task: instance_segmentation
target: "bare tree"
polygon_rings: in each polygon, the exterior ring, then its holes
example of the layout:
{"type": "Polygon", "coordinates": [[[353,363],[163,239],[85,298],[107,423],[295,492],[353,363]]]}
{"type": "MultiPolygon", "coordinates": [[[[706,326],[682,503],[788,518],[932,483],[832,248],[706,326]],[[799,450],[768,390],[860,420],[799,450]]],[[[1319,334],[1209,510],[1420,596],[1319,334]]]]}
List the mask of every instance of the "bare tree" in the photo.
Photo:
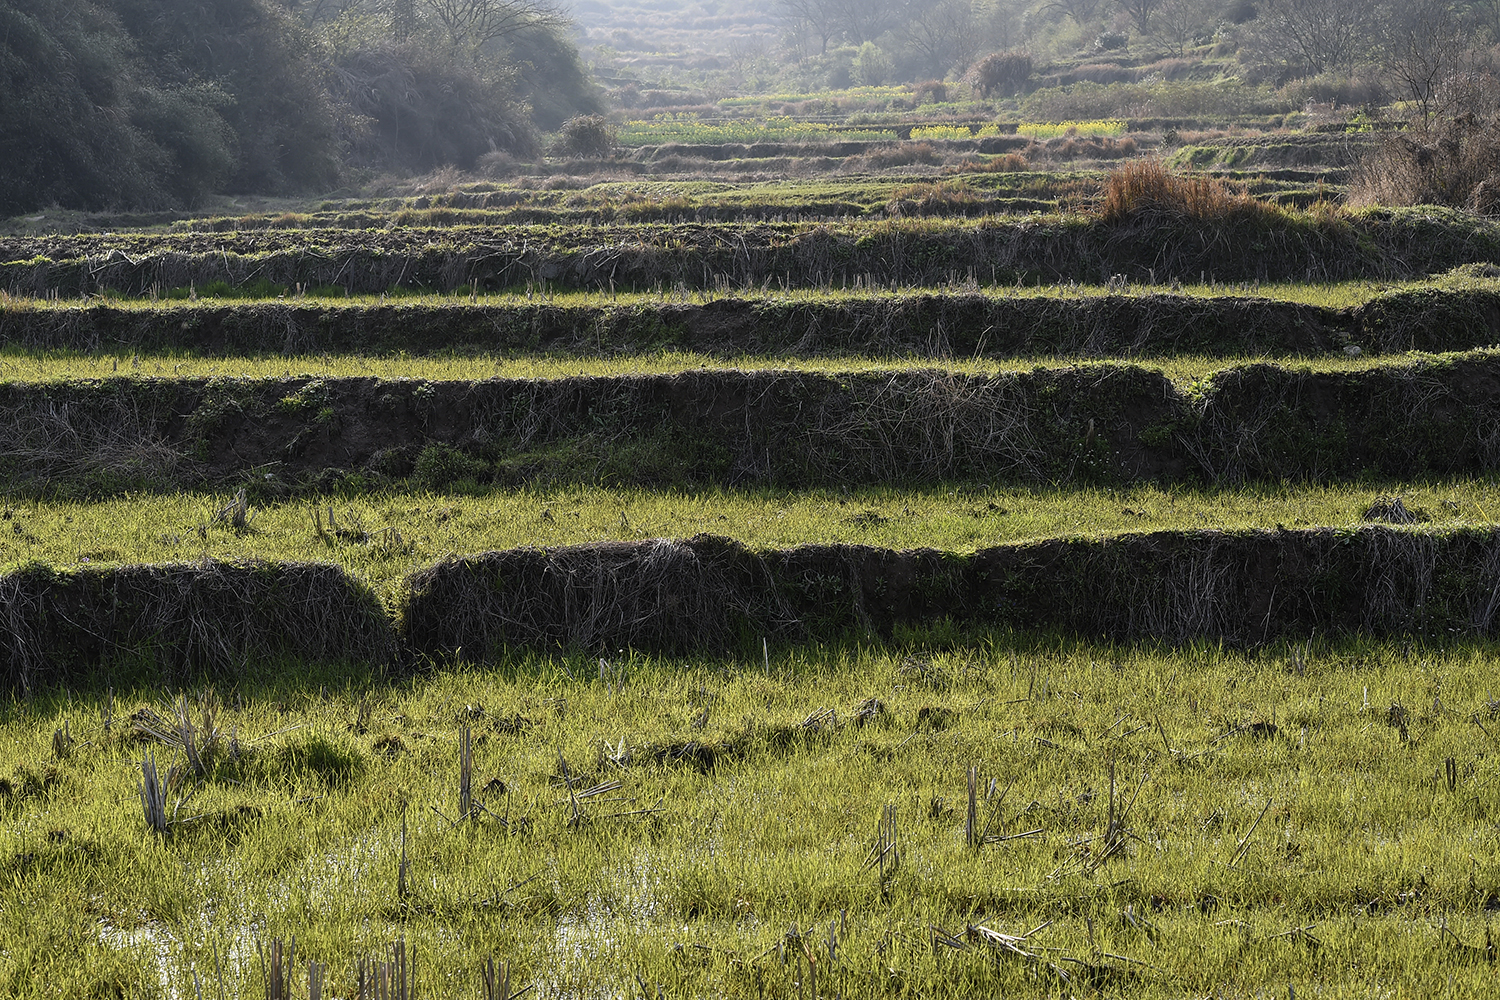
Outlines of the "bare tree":
{"type": "Polygon", "coordinates": [[[1329,70],[1348,69],[1373,47],[1377,17],[1372,0],[1263,0],[1256,22],[1269,51],[1289,54],[1300,70],[1316,74],[1329,70]]]}
{"type": "Polygon", "coordinates": [[[979,51],[1007,50],[1019,47],[1029,40],[1031,33],[1031,22],[1028,5],[1022,0],[990,0],[990,2],[975,3],[975,13],[981,36],[978,41],[979,51]]]}
{"type": "Polygon", "coordinates": [[[1446,0],[1406,0],[1392,6],[1390,22],[1385,37],[1384,63],[1387,69],[1414,103],[1424,119],[1432,113],[1434,99],[1443,83],[1459,69],[1467,52],[1463,28],[1456,13],[1446,0]]]}
{"type": "Polygon", "coordinates": [[[887,31],[899,26],[912,11],[923,6],[925,0],[910,0],[910,10],[907,0],[830,0],[844,35],[856,45],[874,41],[887,31]]]}
{"type": "Polygon", "coordinates": [[[1150,37],[1151,31],[1153,16],[1161,5],[1161,0],[1112,0],[1120,9],[1129,16],[1138,33],[1144,37],[1150,37]]]}
{"type": "Polygon", "coordinates": [[[1216,12],[1210,0],[1164,0],[1154,14],[1152,36],[1177,55],[1182,56],[1207,32],[1216,12]]]}
{"type": "Polygon", "coordinates": [[[1082,25],[1093,20],[1096,16],[1102,4],[1102,0],[1052,0],[1042,5],[1041,10],[1055,10],[1070,18],[1078,25],[1082,25]]]}
{"type": "Polygon", "coordinates": [[[785,20],[795,28],[801,28],[819,40],[819,54],[826,54],[829,42],[842,34],[842,13],[839,0],[776,0],[775,6],[785,20]]]}
{"type": "Polygon", "coordinates": [[[921,55],[925,72],[932,77],[941,78],[953,67],[965,67],[976,57],[979,40],[972,0],[937,0],[933,3],[916,5],[900,32],[912,49],[921,55]]]}
{"type": "Polygon", "coordinates": [[[568,24],[568,17],[550,0],[417,0],[419,10],[439,26],[450,48],[456,53],[468,53],[477,63],[485,47],[527,29],[540,27],[561,28],[568,24]]]}

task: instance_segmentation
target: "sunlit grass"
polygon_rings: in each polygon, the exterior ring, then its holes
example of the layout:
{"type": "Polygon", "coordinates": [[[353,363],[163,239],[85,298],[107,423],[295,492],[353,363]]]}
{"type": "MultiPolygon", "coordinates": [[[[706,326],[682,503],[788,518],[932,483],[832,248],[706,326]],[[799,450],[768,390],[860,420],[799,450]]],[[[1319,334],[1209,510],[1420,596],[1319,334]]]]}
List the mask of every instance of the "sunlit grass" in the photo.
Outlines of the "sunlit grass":
{"type": "MultiPolygon", "coordinates": [[[[0,564],[39,560],[56,565],[190,561],[203,557],[333,561],[388,592],[407,573],[447,555],[521,547],[718,533],[760,548],[836,541],[896,548],[928,547],[956,551],[1059,536],[1098,536],[1130,531],[1359,525],[1371,501],[1390,487],[1342,484],[1215,490],[1145,486],[1130,489],[952,490],[861,489],[850,493],[717,490],[689,493],[591,487],[457,494],[406,493],[349,498],[333,497],[256,505],[248,531],[238,532],[214,517],[230,500],[227,494],[144,495],[102,500],[94,503],[14,502],[4,507],[0,530],[0,564]],[[339,527],[364,532],[364,540],[344,541],[326,536],[330,506],[339,527]],[[316,511],[326,533],[313,522],[316,511]]],[[[1481,480],[1453,480],[1403,486],[1403,502],[1435,528],[1492,523],[1500,513],[1500,484],[1481,480]]]]}
{"type": "MultiPolygon", "coordinates": [[[[174,354],[36,354],[0,351],[0,378],[14,382],[47,383],[134,376],[145,378],[251,378],[350,377],[458,381],[498,378],[552,379],[585,376],[657,375],[689,371],[787,371],[844,374],[933,368],[973,375],[988,375],[1087,364],[1105,364],[1095,359],[1049,355],[1012,359],[935,359],[930,357],[798,356],[753,356],[731,357],[684,352],[595,356],[584,354],[521,355],[451,354],[432,356],[365,356],[361,355],[196,357],[174,354]]],[[[1322,356],[1315,358],[1234,358],[1191,356],[1154,358],[1133,362],[1185,385],[1238,365],[1265,361],[1323,371],[1362,371],[1383,365],[1414,364],[1440,356],[1414,353],[1397,356],[1322,356]]]]}
{"type": "Polygon", "coordinates": [[[1365,279],[1323,283],[1292,282],[1162,283],[1123,280],[1112,285],[1062,282],[1005,285],[963,281],[941,286],[901,286],[896,289],[853,287],[749,287],[662,288],[648,291],[577,290],[539,285],[501,290],[431,293],[402,289],[380,294],[303,294],[263,297],[230,290],[189,298],[156,299],[112,293],[71,298],[29,297],[0,292],[0,315],[13,310],[76,310],[96,305],[135,310],[177,309],[190,310],[221,302],[271,302],[327,308],[414,307],[462,304],[495,307],[537,303],[566,307],[602,307],[641,308],[660,304],[735,301],[778,303],[845,302],[893,300],[923,293],[978,294],[998,298],[1081,300],[1144,295],[1198,299],[1257,299],[1331,308],[1354,308],[1386,295],[1421,289],[1455,290],[1500,288],[1500,280],[1479,278],[1454,279],[1441,276],[1425,280],[1391,281],[1365,279]]]}
{"type": "Polygon", "coordinates": [[[815,142],[896,140],[896,132],[889,130],[839,126],[835,127],[825,123],[795,120],[789,116],[770,116],[759,119],[725,119],[706,121],[691,113],[677,116],[667,113],[650,120],[627,121],[618,131],[617,142],[626,147],[673,143],[815,142]]]}
{"type": "Polygon", "coordinates": [[[916,638],[888,652],[848,647],[771,648],[754,662],[658,660],[631,654],[555,659],[516,656],[502,672],[442,672],[396,683],[361,677],[301,677],[273,668],[236,691],[187,695],[205,772],[193,776],[185,753],[144,736],[132,723],[140,708],[172,715],[171,695],[158,691],[83,692],[8,704],[0,712],[0,789],[9,822],[0,831],[0,988],[9,996],[195,996],[194,972],[207,996],[264,996],[259,946],[297,938],[299,997],[309,960],[329,963],[327,995],[352,996],[356,964],[400,937],[414,950],[420,997],[473,997],[485,958],[510,962],[515,985],[546,995],[785,996],[821,996],[954,995],[1087,995],[1092,982],[1129,997],[1295,995],[1489,996],[1494,974],[1484,952],[1490,907],[1500,891],[1496,827],[1500,780],[1492,744],[1494,649],[1319,643],[1247,654],[1212,648],[1159,650],[998,636],[916,638]],[[172,798],[192,793],[166,837],[147,830],[136,788],[144,755],[184,775],[172,798]],[[459,820],[459,742],[463,726],[472,733],[475,818],[459,820]],[[1032,959],[986,945],[971,925],[1019,937],[1032,959]],[[975,775],[975,834],[1007,839],[971,847],[966,835],[970,768],[975,775]],[[883,864],[877,829],[884,814],[895,819],[883,864]],[[203,727],[203,705],[215,706],[213,742],[203,727]]]}

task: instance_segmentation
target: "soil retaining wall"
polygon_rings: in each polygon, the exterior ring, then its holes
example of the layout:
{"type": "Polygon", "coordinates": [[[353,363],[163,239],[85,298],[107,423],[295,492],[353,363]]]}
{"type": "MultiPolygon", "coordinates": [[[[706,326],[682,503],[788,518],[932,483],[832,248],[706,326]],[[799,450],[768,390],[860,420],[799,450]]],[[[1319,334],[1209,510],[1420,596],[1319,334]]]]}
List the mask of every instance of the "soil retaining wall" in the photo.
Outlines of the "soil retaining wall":
{"type": "Polygon", "coordinates": [[[1240,646],[1315,636],[1493,636],[1500,611],[1500,528],[1436,532],[1387,527],[1354,529],[1159,532],[1090,539],[1057,539],[984,548],[971,554],[831,544],[758,551],[719,536],[509,550],[448,559],[409,575],[389,615],[371,591],[338,568],[321,564],[221,563],[56,570],[32,565],[0,575],[0,661],[7,665],[4,683],[19,692],[147,673],[170,685],[198,679],[247,680],[269,660],[295,660],[379,671],[390,663],[497,662],[511,649],[604,651],[625,648],[677,653],[758,649],[762,638],[784,643],[855,635],[888,638],[904,629],[1005,627],[1125,641],[1219,641],[1240,646]]]}
{"type": "Polygon", "coordinates": [[[1487,474],[1500,468],[1500,353],[1484,351],[1337,372],[1258,363],[1231,368],[1186,391],[1147,366],[1105,363],[986,375],[918,368],[841,374],[779,370],[699,370],[657,375],[435,382],[365,378],[188,379],[118,378],[76,383],[0,383],[0,470],[15,493],[106,495],[129,489],[250,488],[257,498],[326,489],[401,485],[445,489],[460,481],[505,485],[596,482],[678,487],[763,485],[788,487],[975,482],[991,484],[1280,481],[1487,474]]]}
{"type": "Polygon", "coordinates": [[[206,560],[191,564],[90,567],[58,571],[43,565],[28,565],[0,575],[0,661],[6,667],[3,683],[20,692],[110,676],[113,671],[144,672],[169,685],[208,678],[232,681],[247,676],[266,659],[292,659],[317,663],[357,663],[377,671],[393,661],[396,649],[387,613],[371,590],[333,565],[262,562],[230,563],[206,560]]]}
{"type": "Polygon", "coordinates": [[[517,550],[450,559],[412,575],[399,627],[410,656],[494,660],[510,647],[642,648],[669,651],[757,647],[762,636],[784,642],[838,634],[892,635],[897,629],[951,624],[1053,631],[1119,640],[1218,641],[1239,645],[1310,636],[1493,634],[1500,605],[1500,531],[1488,529],[1437,534],[1370,526],[1355,530],[1157,532],[1100,539],[1060,539],[983,549],[967,556],[924,549],[898,551],[851,545],[817,545],[757,552],[718,536],[517,550]]]}

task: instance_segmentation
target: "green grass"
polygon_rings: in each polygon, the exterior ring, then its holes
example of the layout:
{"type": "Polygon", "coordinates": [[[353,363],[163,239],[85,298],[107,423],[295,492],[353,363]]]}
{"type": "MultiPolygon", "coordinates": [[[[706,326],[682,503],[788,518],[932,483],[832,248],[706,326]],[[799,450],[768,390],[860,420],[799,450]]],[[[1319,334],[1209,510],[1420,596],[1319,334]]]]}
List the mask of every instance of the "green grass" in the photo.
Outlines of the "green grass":
{"type": "Polygon", "coordinates": [[[664,113],[649,121],[628,121],[618,131],[617,140],[620,145],[630,147],[675,143],[708,144],[768,142],[796,142],[800,143],[896,140],[896,133],[890,130],[837,126],[821,123],[795,120],[789,116],[773,116],[757,120],[735,118],[716,121],[702,121],[696,113],[679,116],[664,113]]]}
{"type": "MultiPolygon", "coordinates": [[[[1499,881],[1492,648],[1347,645],[1261,651],[1128,649],[999,636],[882,651],[846,647],[769,650],[764,662],[519,659],[499,673],[447,672],[398,683],[279,676],[223,697],[202,777],[186,776],[176,793],[194,792],[167,836],[148,831],[136,790],[143,755],[188,773],[187,755],[133,731],[136,710],[171,711],[160,692],[116,692],[106,728],[105,697],[88,691],[0,709],[0,773],[8,822],[0,836],[0,991],[25,996],[193,996],[193,970],[217,996],[216,948],[229,995],[263,995],[256,943],[296,937],[299,980],[309,959],[327,963],[333,995],[351,995],[355,962],[401,936],[415,951],[420,996],[476,996],[479,964],[490,955],[511,963],[515,985],[561,995],[811,995],[810,961],[822,996],[1046,995],[1217,996],[1490,996],[1494,974],[1483,953],[1499,881]],[[457,825],[460,727],[474,738],[473,789],[488,811],[457,825]],[[1015,838],[971,848],[965,838],[968,769],[977,772],[977,832],[1015,838]],[[984,945],[970,926],[1026,937],[1034,961],[984,945]],[[887,809],[896,823],[882,872],[877,829],[887,809]],[[406,896],[398,891],[404,815],[409,866],[406,896]],[[75,742],[57,758],[52,733],[66,723],[75,742]],[[577,799],[578,792],[618,780],[615,790],[577,799]]],[[[187,703],[203,742],[198,693],[187,703]]]]}
{"type": "MultiPolygon", "coordinates": [[[[0,352],[0,378],[17,383],[54,383],[125,376],[148,378],[203,378],[362,377],[440,381],[463,381],[490,378],[556,378],[671,373],[690,370],[739,371],[773,370],[848,373],[936,368],[968,374],[983,375],[1096,363],[1098,359],[1046,356],[1007,360],[939,360],[928,357],[892,358],[850,356],[810,357],[765,356],[727,357],[671,351],[642,355],[595,356],[572,354],[500,356],[480,353],[414,357],[335,356],[201,357],[181,355],[137,355],[7,352],[0,352]]],[[[1231,367],[1273,359],[1175,356],[1140,362],[1144,368],[1158,370],[1184,386],[1231,367]]],[[[1413,353],[1399,356],[1327,356],[1275,360],[1293,367],[1306,366],[1319,371],[1363,371],[1377,366],[1410,363],[1442,356],[1413,353]]],[[[1483,352],[1465,352],[1468,358],[1483,352]]]]}
{"type": "MultiPolygon", "coordinates": [[[[911,491],[871,488],[850,493],[707,491],[693,494],[593,487],[465,494],[408,493],[350,498],[331,497],[257,506],[249,529],[239,533],[213,516],[232,499],[227,495],[129,496],[90,503],[12,502],[0,512],[0,564],[38,560],[55,565],[191,561],[202,557],[333,561],[388,593],[406,573],[446,556],[533,545],[552,546],[612,539],[685,538],[704,532],[732,537],[759,548],[839,541],[895,548],[928,547],[956,551],[1042,538],[1170,529],[1347,526],[1362,523],[1363,511],[1389,487],[1347,484],[1211,491],[1175,488],[911,491]],[[326,524],[330,505],[340,528],[367,534],[363,541],[320,536],[312,519],[315,510],[326,524]]],[[[1403,503],[1428,518],[1427,527],[1491,524],[1500,513],[1500,485],[1488,481],[1459,480],[1402,486],[1403,503]]]]}

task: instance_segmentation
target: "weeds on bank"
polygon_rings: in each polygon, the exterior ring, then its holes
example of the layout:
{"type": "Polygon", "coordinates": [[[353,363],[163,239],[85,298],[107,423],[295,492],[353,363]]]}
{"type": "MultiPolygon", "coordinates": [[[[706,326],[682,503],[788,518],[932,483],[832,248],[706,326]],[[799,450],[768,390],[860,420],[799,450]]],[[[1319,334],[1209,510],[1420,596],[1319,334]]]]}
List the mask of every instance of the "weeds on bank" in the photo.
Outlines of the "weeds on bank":
{"type": "Polygon", "coordinates": [[[594,992],[746,994],[886,995],[894,979],[914,994],[1123,990],[1134,996],[1233,995],[1271,988],[1349,997],[1450,983],[1454,995],[1484,995],[1493,976],[1489,910],[1500,891],[1495,855],[1492,648],[1310,643],[1247,654],[1212,648],[1167,650],[930,634],[892,652],[839,646],[768,652],[754,663],[656,660],[640,656],[517,658],[494,674],[450,668],[389,687],[353,679],[321,689],[283,674],[254,689],[220,693],[215,725],[235,727],[246,747],[199,778],[190,813],[162,837],[147,825],[136,790],[143,752],[163,768],[192,769],[187,754],[125,721],[146,711],[170,718],[157,691],[48,695],[0,709],[0,804],[12,819],[0,836],[1,987],[10,995],[193,995],[195,980],[233,996],[266,996],[273,964],[284,996],[315,967],[325,996],[358,996],[379,962],[402,962],[416,995],[443,997],[594,992]],[[58,760],[50,735],[66,725],[76,741],[58,760]],[[468,820],[450,818],[466,787],[474,804],[468,820]]]}

